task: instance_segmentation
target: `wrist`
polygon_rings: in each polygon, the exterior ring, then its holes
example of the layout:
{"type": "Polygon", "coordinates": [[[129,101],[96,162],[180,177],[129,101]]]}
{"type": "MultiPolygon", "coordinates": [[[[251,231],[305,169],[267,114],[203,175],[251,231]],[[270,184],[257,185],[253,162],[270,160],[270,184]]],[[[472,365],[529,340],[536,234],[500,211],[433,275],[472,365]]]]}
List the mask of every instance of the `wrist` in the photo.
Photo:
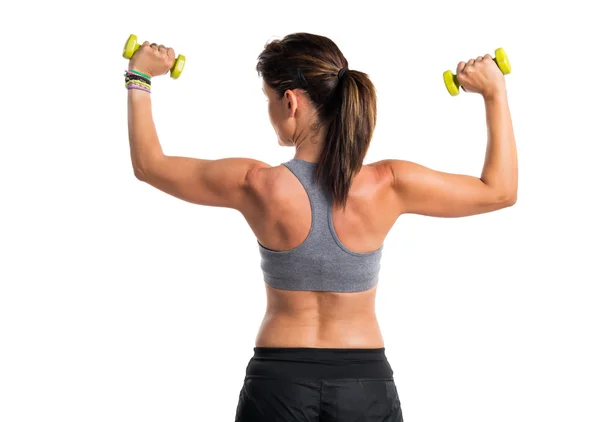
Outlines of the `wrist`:
{"type": "Polygon", "coordinates": [[[486,104],[500,101],[505,101],[507,97],[506,89],[502,87],[503,88],[497,88],[489,92],[484,93],[483,95],[484,101],[486,104]]]}
{"type": "Polygon", "coordinates": [[[128,96],[130,100],[134,103],[143,103],[149,101],[151,101],[151,93],[148,91],[141,89],[130,88],[126,91],[128,91],[128,96]]]}
{"type": "Polygon", "coordinates": [[[151,91],[151,83],[150,76],[138,71],[132,69],[126,71],[125,75],[125,85],[128,90],[133,91],[143,91],[150,95],[151,91]]]}

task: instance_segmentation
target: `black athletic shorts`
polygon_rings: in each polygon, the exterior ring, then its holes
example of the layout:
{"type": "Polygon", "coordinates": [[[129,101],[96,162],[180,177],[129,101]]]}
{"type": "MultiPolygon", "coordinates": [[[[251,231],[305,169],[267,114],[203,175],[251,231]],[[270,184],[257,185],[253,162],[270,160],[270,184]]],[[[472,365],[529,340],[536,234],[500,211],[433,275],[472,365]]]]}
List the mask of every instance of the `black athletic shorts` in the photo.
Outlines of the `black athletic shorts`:
{"type": "Polygon", "coordinates": [[[403,422],[401,405],[393,377],[393,372],[384,353],[384,348],[372,349],[269,348],[256,347],[248,365],[236,412],[235,422],[403,422]]]}

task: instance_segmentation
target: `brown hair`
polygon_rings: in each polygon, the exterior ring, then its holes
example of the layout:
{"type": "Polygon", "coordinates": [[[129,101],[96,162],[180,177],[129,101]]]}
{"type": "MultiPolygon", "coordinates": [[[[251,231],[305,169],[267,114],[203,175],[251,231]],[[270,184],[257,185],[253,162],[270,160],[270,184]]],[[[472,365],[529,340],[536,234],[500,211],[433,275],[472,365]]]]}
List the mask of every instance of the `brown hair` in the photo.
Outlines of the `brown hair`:
{"type": "Polygon", "coordinates": [[[346,70],[338,80],[338,71],[348,68],[348,62],[335,43],[327,37],[306,33],[295,33],[286,36],[282,39],[269,42],[259,56],[256,70],[266,83],[282,97],[286,91],[299,88],[305,91],[316,109],[321,124],[327,125],[327,131],[325,145],[317,166],[317,178],[324,183],[335,201],[345,207],[353,177],[360,169],[370,143],[376,122],[376,92],[374,86],[366,73],[354,70],[346,70]]]}

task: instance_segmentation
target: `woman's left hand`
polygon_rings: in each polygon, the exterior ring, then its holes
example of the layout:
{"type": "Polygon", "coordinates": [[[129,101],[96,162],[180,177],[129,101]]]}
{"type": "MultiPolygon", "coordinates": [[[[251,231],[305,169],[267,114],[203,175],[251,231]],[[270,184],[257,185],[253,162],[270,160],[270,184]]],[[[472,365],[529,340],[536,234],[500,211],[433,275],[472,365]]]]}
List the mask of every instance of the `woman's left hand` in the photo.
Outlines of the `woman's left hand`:
{"type": "Polygon", "coordinates": [[[168,48],[163,45],[158,45],[155,43],[150,44],[148,41],[145,41],[134,54],[130,60],[129,65],[129,70],[136,70],[152,77],[167,74],[173,65],[175,60],[175,53],[172,48],[168,48]]]}

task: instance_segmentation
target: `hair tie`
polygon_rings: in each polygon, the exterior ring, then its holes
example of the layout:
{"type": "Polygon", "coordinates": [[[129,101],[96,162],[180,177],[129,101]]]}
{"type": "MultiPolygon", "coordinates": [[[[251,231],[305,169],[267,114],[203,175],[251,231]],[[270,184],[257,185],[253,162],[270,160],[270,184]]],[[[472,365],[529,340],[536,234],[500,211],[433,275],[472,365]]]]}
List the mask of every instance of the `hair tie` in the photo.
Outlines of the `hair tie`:
{"type": "Polygon", "coordinates": [[[341,79],[344,75],[349,69],[345,67],[344,67],[340,69],[338,73],[338,79],[341,79]]]}

